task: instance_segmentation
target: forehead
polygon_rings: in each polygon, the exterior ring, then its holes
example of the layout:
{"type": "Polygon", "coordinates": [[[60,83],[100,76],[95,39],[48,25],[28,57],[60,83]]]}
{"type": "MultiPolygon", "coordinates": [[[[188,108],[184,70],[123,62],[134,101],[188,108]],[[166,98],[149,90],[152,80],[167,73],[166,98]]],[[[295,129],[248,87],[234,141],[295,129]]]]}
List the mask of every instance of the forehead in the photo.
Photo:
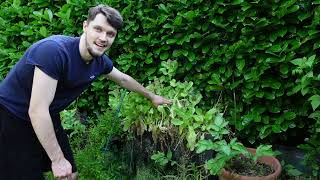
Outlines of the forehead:
{"type": "Polygon", "coordinates": [[[116,29],[111,26],[107,21],[106,17],[102,14],[101,13],[97,14],[95,18],[91,21],[89,22],[89,26],[100,26],[106,30],[111,31],[109,30],[114,31],[116,32],[116,29]]]}

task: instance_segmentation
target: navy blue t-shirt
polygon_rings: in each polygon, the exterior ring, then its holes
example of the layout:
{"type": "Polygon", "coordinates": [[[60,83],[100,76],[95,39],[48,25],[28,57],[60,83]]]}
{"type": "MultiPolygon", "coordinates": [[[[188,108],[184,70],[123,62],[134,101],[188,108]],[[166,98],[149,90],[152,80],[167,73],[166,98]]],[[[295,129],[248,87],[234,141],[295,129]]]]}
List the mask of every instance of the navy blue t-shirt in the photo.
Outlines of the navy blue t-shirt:
{"type": "Polygon", "coordinates": [[[59,35],[55,35],[39,41],[34,44],[27,50],[23,56],[11,70],[5,79],[0,84],[0,104],[7,108],[12,113],[18,117],[26,120],[30,120],[28,113],[29,104],[31,93],[34,71],[34,67],[36,66],[48,75],[58,81],[56,92],[53,100],[49,108],[50,113],[56,114],[64,109],[73,101],[101,74],[107,74],[111,72],[113,67],[112,61],[105,55],[93,59],[91,63],[87,64],[82,60],[79,49],[80,38],[59,35]]]}

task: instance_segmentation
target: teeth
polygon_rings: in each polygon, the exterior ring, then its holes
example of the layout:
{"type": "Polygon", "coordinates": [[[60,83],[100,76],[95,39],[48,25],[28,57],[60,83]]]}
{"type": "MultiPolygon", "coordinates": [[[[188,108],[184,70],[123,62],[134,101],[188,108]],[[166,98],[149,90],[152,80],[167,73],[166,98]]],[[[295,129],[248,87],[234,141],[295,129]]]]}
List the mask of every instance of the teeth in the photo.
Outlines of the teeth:
{"type": "Polygon", "coordinates": [[[106,47],[106,45],[94,43],[98,46],[101,47],[106,47]]]}

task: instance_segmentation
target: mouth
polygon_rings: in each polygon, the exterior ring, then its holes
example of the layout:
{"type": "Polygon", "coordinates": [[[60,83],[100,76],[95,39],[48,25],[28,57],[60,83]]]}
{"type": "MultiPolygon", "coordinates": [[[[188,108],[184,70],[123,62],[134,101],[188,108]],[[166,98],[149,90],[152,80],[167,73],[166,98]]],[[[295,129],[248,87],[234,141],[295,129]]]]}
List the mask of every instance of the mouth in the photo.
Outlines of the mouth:
{"type": "Polygon", "coordinates": [[[94,42],[95,45],[100,48],[106,48],[107,46],[107,44],[98,43],[94,42]]]}

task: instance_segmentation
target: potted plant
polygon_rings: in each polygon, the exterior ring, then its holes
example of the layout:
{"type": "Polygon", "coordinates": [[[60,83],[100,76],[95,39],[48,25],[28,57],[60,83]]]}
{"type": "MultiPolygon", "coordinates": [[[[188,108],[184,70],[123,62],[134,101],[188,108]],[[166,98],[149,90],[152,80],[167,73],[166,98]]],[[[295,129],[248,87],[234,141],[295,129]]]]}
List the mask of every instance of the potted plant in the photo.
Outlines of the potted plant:
{"type": "Polygon", "coordinates": [[[280,176],[282,168],[280,163],[275,157],[266,155],[262,156],[263,153],[262,150],[264,146],[259,146],[257,149],[247,148],[249,152],[250,156],[254,156],[252,158],[248,158],[241,155],[235,158],[231,159],[228,165],[230,167],[226,167],[221,170],[220,179],[223,180],[237,179],[240,180],[272,180],[276,179],[280,176]]]}
{"type": "Polygon", "coordinates": [[[207,131],[209,132],[210,138],[205,138],[202,136],[195,146],[196,146],[196,153],[202,153],[205,151],[212,150],[216,152],[216,156],[206,162],[205,167],[211,174],[215,175],[219,175],[221,180],[237,179],[242,180],[268,180],[277,179],[281,172],[281,166],[278,160],[274,157],[276,153],[272,151],[272,145],[260,145],[257,149],[249,148],[244,147],[236,138],[231,139],[228,143],[225,136],[230,134],[228,128],[228,122],[223,119],[222,113],[218,113],[220,114],[216,114],[213,123],[207,131]]]}
{"type": "MultiPolygon", "coordinates": [[[[257,154],[250,154],[246,148],[234,138],[230,140],[230,132],[228,127],[228,123],[223,117],[221,110],[226,108],[218,102],[212,107],[205,107],[201,106],[202,97],[199,91],[193,89],[193,82],[181,82],[174,79],[173,75],[177,68],[176,61],[162,62],[163,67],[159,70],[165,75],[155,79],[147,88],[152,91],[172,99],[173,103],[171,106],[159,106],[155,109],[140,96],[133,93],[129,94],[124,100],[126,105],[122,109],[121,113],[124,117],[123,126],[124,131],[129,131],[137,141],[135,145],[147,145],[135,148],[140,150],[145,157],[149,157],[162,166],[170,165],[179,167],[181,163],[191,163],[194,152],[201,153],[208,150],[217,152],[216,156],[207,161],[204,166],[196,166],[201,168],[205,167],[213,175],[221,174],[223,168],[228,168],[232,161],[238,157],[247,157],[256,163],[260,161],[259,157],[266,155],[272,155],[271,146],[263,146],[257,149],[257,154]],[[165,86],[165,82],[171,83],[165,86]],[[186,162],[185,158],[189,158],[186,162]]],[[[115,98],[119,98],[119,92],[113,91],[115,98]]],[[[110,100],[112,108],[112,102],[116,102],[111,98],[110,100]]]]}

